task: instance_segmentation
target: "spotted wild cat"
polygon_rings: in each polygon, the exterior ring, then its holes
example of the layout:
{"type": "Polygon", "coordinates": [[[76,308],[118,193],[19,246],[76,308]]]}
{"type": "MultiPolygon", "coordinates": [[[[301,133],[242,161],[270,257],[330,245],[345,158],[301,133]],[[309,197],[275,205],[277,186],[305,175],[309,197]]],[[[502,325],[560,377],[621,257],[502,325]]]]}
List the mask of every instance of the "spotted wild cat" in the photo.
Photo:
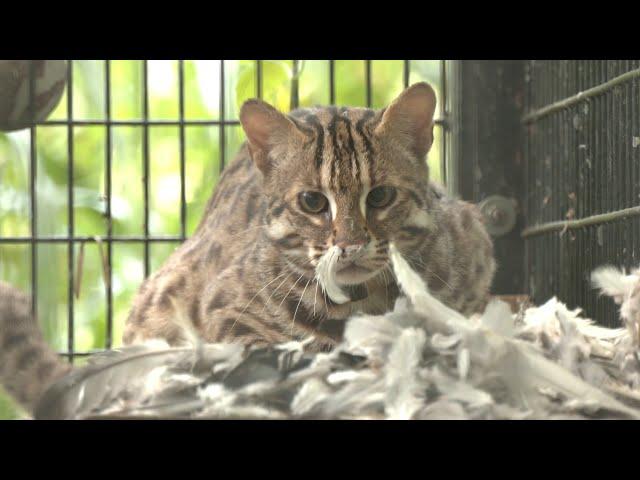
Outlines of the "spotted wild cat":
{"type": "MultiPolygon", "coordinates": [[[[380,313],[391,308],[399,292],[389,268],[388,247],[392,241],[441,301],[467,314],[484,309],[495,267],[491,244],[476,206],[447,197],[438,186],[429,181],[425,158],[433,140],[434,91],[422,82],[404,91],[388,108],[381,110],[330,107],[301,109],[285,116],[260,100],[250,100],[242,106],[240,120],[249,140],[223,174],[195,234],[174,252],[163,267],[143,282],[126,325],[124,341],[128,344],[159,336],[174,344],[181,342],[184,330],[175,319],[186,318],[205,340],[261,345],[314,335],[314,350],[329,348],[339,341],[346,317],[357,311],[380,313]],[[335,280],[348,296],[335,303],[315,273],[330,256],[337,258],[335,280]]],[[[0,382],[27,408],[32,407],[46,387],[71,370],[43,339],[30,310],[28,297],[0,281],[0,382]]]]}
{"type": "Polygon", "coordinates": [[[429,181],[425,158],[433,142],[433,116],[437,100],[431,86],[421,82],[405,90],[388,108],[376,111],[370,109],[325,107],[295,110],[286,116],[261,100],[249,100],[241,107],[240,120],[248,140],[221,177],[195,234],[174,252],[161,269],[149,277],[140,288],[125,328],[124,342],[128,344],[159,336],[174,344],[182,341],[182,330],[175,321],[177,304],[204,340],[262,345],[302,338],[312,334],[316,338],[315,349],[329,348],[340,339],[345,319],[356,310],[377,314],[391,308],[399,292],[389,268],[388,247],[392,240],[440,300],[467,315],[484,309],[495,268],[492,245],[476,206],[447,197],[439,187],[429,181]],[[326,295],[314,273],[319,262],[334,245],[340,253],[336,280],[350,296],[346,303],[338,304],[326,295]]]}

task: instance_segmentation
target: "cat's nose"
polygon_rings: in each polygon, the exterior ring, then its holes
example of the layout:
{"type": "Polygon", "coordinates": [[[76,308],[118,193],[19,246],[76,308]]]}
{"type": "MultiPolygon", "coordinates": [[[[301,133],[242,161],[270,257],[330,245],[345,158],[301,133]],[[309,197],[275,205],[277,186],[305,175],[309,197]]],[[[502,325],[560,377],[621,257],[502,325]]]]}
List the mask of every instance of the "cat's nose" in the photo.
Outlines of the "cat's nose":
{"type": "Polygon", "coordinates": [[[343,255],[345,257],[352,257],[357,254],[361,252],[366,244],[366,240],[362,239],[363,240],[347,241],[340,241],[336,242],[336,246],[342,249],[343,255]]]}

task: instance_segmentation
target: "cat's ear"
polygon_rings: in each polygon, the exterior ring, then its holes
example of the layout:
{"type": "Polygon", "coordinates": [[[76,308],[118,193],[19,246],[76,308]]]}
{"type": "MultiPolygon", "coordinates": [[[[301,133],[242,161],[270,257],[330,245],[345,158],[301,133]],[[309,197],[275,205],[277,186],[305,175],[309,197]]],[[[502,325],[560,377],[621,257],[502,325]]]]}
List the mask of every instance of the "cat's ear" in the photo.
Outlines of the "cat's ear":
{"type": "Polygon", "coordinates": [[[272,151],[278,147],[286,147],[291,141],[299,138],[302,134],[289,118],[264,101],[256,99],[247,101],[242,105],[239,116],[241,124],[247,137],[250,153],[257,167],[266,175],[272,168],[272,158],[277,157],[277,152],[272,151]]]}
{"type": "Polygon", "coordinates": [[[420,160],[424,159],[433,142],[433,136],[434,114],[436,106],[436,95],[431,86],[424,82],[413,84],[402,92],[385,110],[375,132],[379,136],[393,138],[407,146],[420,160]]]}

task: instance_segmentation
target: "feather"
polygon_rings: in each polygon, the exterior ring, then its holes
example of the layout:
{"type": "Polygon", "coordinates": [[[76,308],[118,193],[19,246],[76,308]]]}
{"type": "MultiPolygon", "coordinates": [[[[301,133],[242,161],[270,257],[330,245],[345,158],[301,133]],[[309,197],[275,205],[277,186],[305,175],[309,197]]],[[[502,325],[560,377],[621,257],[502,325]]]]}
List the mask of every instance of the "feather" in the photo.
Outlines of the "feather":
{"type": "Polygon", "coordinates": [[[600,289],[602,293],[613,298],[619,305],[623,300],[628,295],[640,279],[637,274],[627,275],[616,268],[611,266],[602,266],[591,273],[591,280],[594,287],[600,289]]]}
{"type": "Polygon", "coordinates": [[[385,400],[385,412],[388,419],[410,419],[422,407],[425,387],[420,380],[417,373],[426,341],[426,336],[423,330],[409,328],[402,331],[394,343],[389,353],[385,368],[386,393],[385,400]]]}
{"type": "Polygon", "coordinates": [[[460,403],[448,400],[438,400],[421,409],[415,416],[416,419],[425,420],[465,420],[470,418],[465,410],[460,403]]]}
{"type": "Polygon", "coordinates": [[[533,398],[532,392],[541,387],[548,387],[574,398],[582,398],[589,397],[600,403],[601,407],[628,415],[632,418],[640,418],[640,413],[628,407],[601,391],[585,382],[565,369],[550,361],[530,346],[520,341],[507,338],[494,331],[472,327],[461,314],[444,305],[429,293],[425,283],[409,266],[395,246],[391,243],[390,252],[395,274],[400,287],[412,301],[417,310],[424,314],[431,321],[448,327],[452,333],[459,333],[465,335],[470,354],[471,360],[484,364],[485,368],[493,368],[503,375],[514,396],[518,393],[533,398]]]}
{"type": "Polygon", "coordinates": [[[342,250],[337,246],[333,246],[327,250],[320,259],[316,268],[316,277],[324,293],[336,304],[343,304],[349,301],[350,299],[337,284],[336,279],[336,274],[337,264],[342,250]]]}
{"type": "MultiPolygon", "coordinates": [[[[133,395],[132,401],[139,400],[135,397],[148,391],[148,375],[160,368],[168,368],[172,366],[191,367],[195,366],[197,361],[202,359],[193,347],[181,347],[169,348],[166,343],[154,341],[144,344],[111,351],[93,357],[88,366],[72,372],[47,390],[40,400],[35,411],[35,419],[60,419],[81,418],[106,407],[119,397],[133,395]]],[[[238,345],[207,345],[204,349],[204,357],[213,362],[227,360],[243,348],[238,345]]]]}
{"type": "Polygon", "coordinates": [[[292,402],[291,407],[292,413],[297,416],[313,416],[318,414],[316,407],[325,400],[331,391],[330,387],[326,385],[326,383],[317,378],[311,378],[305,382],[297,393],[292,402]]]}

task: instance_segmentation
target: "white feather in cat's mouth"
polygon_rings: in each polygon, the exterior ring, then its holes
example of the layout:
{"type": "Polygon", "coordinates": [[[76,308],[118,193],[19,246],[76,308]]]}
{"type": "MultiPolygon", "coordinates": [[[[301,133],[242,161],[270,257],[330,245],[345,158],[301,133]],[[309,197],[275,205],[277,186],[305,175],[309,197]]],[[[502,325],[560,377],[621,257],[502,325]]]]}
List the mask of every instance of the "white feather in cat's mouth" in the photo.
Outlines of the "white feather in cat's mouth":
{"type": "Polygon", "coordinates": [[[348,302],[361,300],[367,297],[368,293],[365,283],[378,275],[382,269],[377,265],[372,265],[368,260],[368,253],[365,248],[358,256],[345,256],[343,249],[337,246],[333,246],[327,250],[318,263],[316,270],[316,279],[330,300],[337,304],[343,304],[348,302]]]}
{"type": "Polygon", "coordinates": [[[336,282],[342,286],[348,286],[361,285],[377,276],[382,268],[387,265],[387,257],[385,253],[384,257],[384,261],[380,261],[381,254],[379,248],[387,248],[381,246],[380,243],[374,240],[363,246],[351,251],[342,249],[337,261],[336,272],[336,282]]]}
{"type": "Polygon", "coordinates": [[[327,250],[318,263],[316,270],[316,277],[319,284],[330,300],[337,304],[341,304],[366,298],[367,294],[363,283],[377,275],[376,271],[358,264],[356,260],[352,259],[345,259],[343,255],[343,249],[337,246],[333,246],[327,250]]]}

